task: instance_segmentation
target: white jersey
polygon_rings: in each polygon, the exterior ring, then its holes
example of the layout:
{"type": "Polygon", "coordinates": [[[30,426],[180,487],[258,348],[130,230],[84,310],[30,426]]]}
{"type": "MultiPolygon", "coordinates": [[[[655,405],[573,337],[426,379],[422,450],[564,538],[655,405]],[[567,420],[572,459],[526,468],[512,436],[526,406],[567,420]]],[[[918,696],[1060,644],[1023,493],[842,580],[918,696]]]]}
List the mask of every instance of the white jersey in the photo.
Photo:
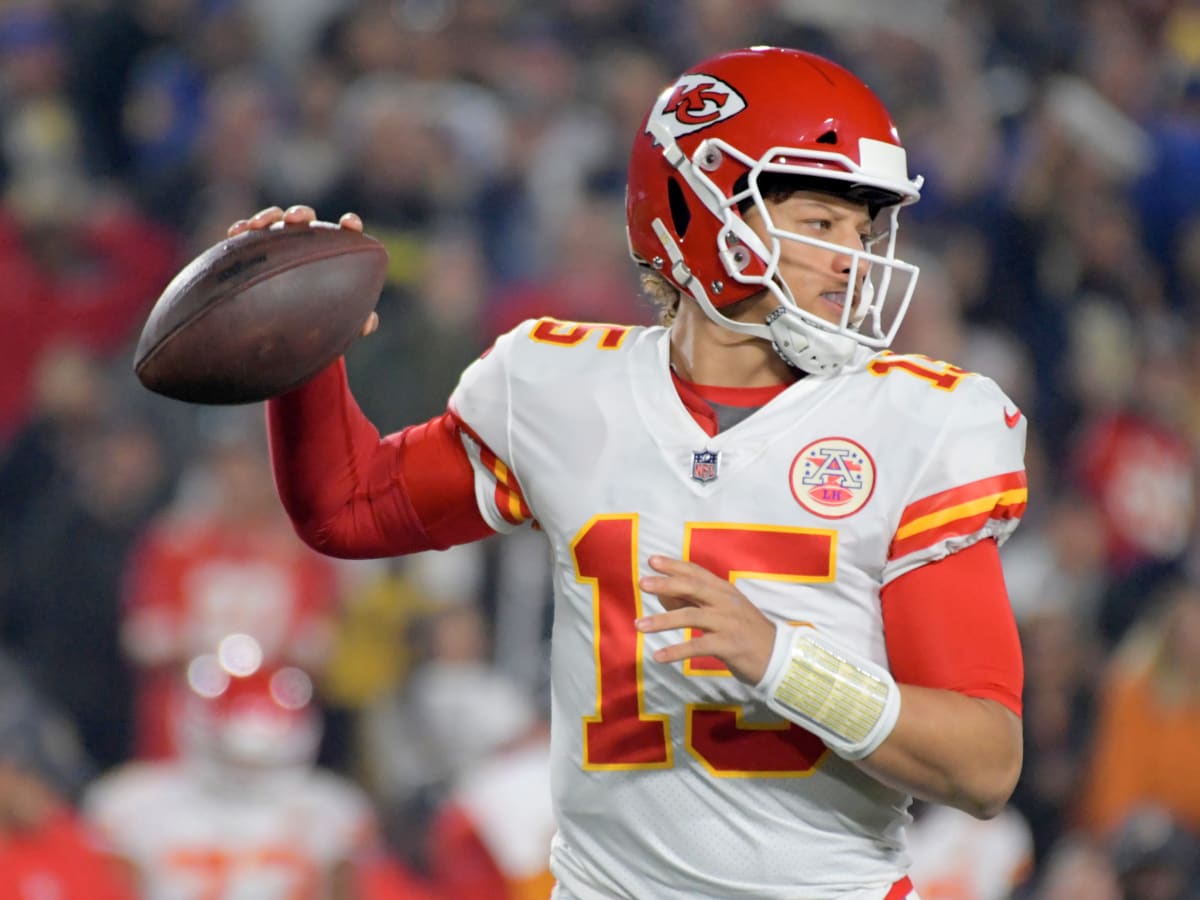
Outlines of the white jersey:
{"type": "Polygon", "coordinates": [[[1024,506],[1024,424],[1012,402],[989,379],[925,358],[861,352],[835,375],[804,377],[739,424],[710,438],[686,410],[670,378],[667,329],[567,324],[547,319],[519,325],[465,372],[450,402],[467,431],[481,513],[500,532],[535,521],[550,541],[555,563],[552,677],[555,814],[559,824],[551,866],[565,894],[580,898],[882,898],[907,868],[903,834],[910,799],[830,753],[815,736],[770,714],[761,698],[711,658],[661,666],[650,658],[655,648],[679,641],[679,633],[639,634],[633,620],[663,607],[636,587],[652,553],[689,560],[731,579],[748,598],[778,622],[811,624],[880,665],[888,665],[880,605],[881,587],[901,574],[987,537],[1007,538],[1024,506]]]}
{"type": "Polygon", "coordinates": [[[356,785],[332,773],[316,770],[275,774],[250,786],[226,784],[219,787],[186,762],[132,763],[102,777],[89,788],[84,798],[84,813],[106,842],[108,851],[126,860],[136,870],[142,900],[289,900],[300,897],[322,900],[330,896],[330,878],[338,864],[358,858],[374,836],[374,816],[366,795],[356,785]]]}

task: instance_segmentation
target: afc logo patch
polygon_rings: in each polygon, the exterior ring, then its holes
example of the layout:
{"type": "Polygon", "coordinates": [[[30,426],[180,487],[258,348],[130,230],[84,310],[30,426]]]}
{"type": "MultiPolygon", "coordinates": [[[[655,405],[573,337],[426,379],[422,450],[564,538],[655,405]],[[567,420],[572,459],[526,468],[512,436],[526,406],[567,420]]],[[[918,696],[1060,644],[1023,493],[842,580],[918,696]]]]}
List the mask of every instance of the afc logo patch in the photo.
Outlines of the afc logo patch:
{"type": "Polygon", "coordinates": [[[707,483],[715,480],[718,475],[719,452],[707,450],[693,452],[691,475],[692,479],[701,483],[707,483]]]}
{"type": "Polygon", "coordinates": [[[743,111],[747,105],[743,97],[727,83],[714,77],[701,74],[689,74],[683,76],[670,88],[660,95],[650,116],[650,121],[660,121],[675,138],[700,130],[717,122],[725,120],[743,111]]]}
{"type": "Polygon", "coordinates": [[[846,438],[828,437],[817,440],[803,448],[793,460],[789,474],[790,486],[794,497],[803,508],[817,516],[834,519],[847,517],[861,510],[871,498],[875,485],[876,467],[870,454],[858,443],[846,438]]]}

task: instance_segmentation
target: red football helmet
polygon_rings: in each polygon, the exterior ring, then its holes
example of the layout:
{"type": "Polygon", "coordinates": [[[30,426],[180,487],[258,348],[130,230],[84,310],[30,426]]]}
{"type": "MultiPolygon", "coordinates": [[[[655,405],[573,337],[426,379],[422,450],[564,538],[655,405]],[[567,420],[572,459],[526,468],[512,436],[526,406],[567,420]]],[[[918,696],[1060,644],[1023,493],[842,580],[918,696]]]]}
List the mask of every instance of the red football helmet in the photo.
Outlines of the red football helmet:
{"type": "Polygon", "coordinates": [[[194,758],[229,769],[244,771],[267,771],[311,764],[316,760],[321,732],[320,716],[314,705],[312,681],[306,673],[296,667],[264,665],[238,673],[223,668],[216,655],[205,655],[192,660],[187,675],[189,690],[182,713],[180,729],[183,748],[194,758]]]}
{"type": "Polygon", "coordinates": [[[726,327],[769,340],[793,366],[810,373],[829,372],[845,362],[859,343],[877,349],[890,345],[915,289],[918,268],[894,258],[898,209],[918,199],[922,179],[908,176],[906,156],[888,112],[873,92],[849,71],[815,54],[783,48],[756,47],[720,54],[690,69],[659,95],[633,145],[627,195],[627,225],[631,253],[638,262],[653,269],[697,301],[709,317],[726,327]],[[760,178],[798,175],[815,189],[844,194],[867,203],[883,235],[865,249],[846,248],[777,228],[764,203],[760,178]],[[798,241],[851,254],[853,261],[841,323],[831,323],[799,308],[777,270],[783,240],[798,241]],[[765,289],[773,293],[781,305],[762,325],[733,321],[718,310],[765,289]],[[769,243],[760,239],[742,219],[742,210],[756,205],[768,230],[769,243]],[[883,315],[895,272],[902,275],[901,299],[885,322],[883,315]]]}

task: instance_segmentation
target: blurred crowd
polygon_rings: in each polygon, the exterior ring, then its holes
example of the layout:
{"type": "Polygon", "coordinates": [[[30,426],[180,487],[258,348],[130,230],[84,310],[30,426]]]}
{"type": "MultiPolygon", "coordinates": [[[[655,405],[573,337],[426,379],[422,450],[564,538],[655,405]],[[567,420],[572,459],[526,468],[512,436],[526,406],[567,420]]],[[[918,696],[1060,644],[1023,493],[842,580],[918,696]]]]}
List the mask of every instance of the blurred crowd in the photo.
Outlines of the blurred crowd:
{"type": "Polygon", "coordinates": [[[546,896],[545,852],[553,825],[546,786],[547,558],[537,533],[399,560],[344,562],[317,556],[297,542],[274,497],[260,407],[187,407],[144,391],[129,366],[141,321],[170,276],[238,219],[266,205],[312,204],[324,219],[355,210],[391,253],[379,331],[347,356],[355,395],[383,432],[441,413],[459,372],[500,333],[528,316],[643,323],[654,320],[624,246],[623,189],[628,146],[653,98],[676,72],[717,51],[764,42],[814,50],[849,66],[884,98],[925,186],[921,202],[901,215],[900,254],[923,270],[898,346],[992,376],[1030,419],[1028,517],[1001,554],[1025,649],[1025,768],[1008,811],[984,823],[918,804],[912,835],[915,881],[927,900],[1178,900],[1200,896],[1200,5],[1194,0],[150,0],[1,0],[0,39],[0,897],[439,898],[518,900],[546,896]]]}

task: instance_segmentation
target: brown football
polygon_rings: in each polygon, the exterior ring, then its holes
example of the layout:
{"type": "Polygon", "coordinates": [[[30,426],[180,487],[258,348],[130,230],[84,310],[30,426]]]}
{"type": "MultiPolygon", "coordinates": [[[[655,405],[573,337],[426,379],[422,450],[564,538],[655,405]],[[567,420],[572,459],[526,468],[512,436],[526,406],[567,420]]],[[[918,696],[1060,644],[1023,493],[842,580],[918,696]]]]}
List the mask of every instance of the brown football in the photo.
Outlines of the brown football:
{"type": "Polygon", "coordinates": [[[151,309],[135,351],[134,370],[141,383],[153,391],[178,400],[204,404],[254,403],[298,387],[341,355],[354,340],[377,303],[386,276],[388,259],[384,245],[370,236],[323,222],[249,231],[217,243],[198,256],[173,278],[151,309]]]}

